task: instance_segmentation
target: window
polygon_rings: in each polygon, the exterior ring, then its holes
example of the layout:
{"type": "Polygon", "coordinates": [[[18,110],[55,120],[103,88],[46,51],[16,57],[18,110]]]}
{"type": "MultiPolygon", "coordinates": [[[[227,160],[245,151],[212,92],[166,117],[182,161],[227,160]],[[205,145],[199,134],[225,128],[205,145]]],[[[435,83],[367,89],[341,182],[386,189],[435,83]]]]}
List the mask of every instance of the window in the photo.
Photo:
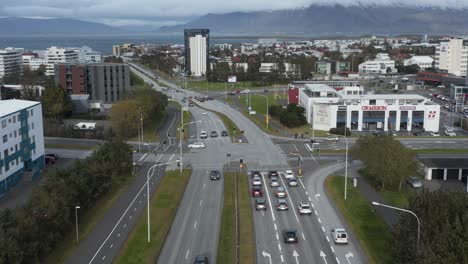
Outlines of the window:
{"type": "Polygon", "coordinates": [[[12,121],[12,119],[10,117],[8,120],[8,123],[11,123],[12,121]]]}
{"type": "Polygon", "coordinates": [[[15,139],[17,136],[17,131],[15,129],[14,134],[15,139]]]}
{"type": "Polygon", "coordinates": [[[2,120],[2,128],[5,128],[7,125],[7,121],[6,120],[2,120]]]}
{"type": "Polygon", "coordinates": [[[31,123],[31,128],[33,131],[34,127],[34,123],[31,123]]]}
{"type": "Polygon", "coordinates": [[[31,118],[33,115],[33,110],[31,110],[30,112],[31,114],[31,118]]]}
{"type": "Polygon", "coordinates": [[[399,100],[399,105],[404,105],[404,100],[399,99],[401,100],[399,100]]]}
{"type": "Polygon", "coordinates": [[[369,100],[369,105],[376,105],[376,100],[369,100]]]}
{"type": "Polygon", "coordinates": [[[8,137],[9,136],[5,135],[3,137],[3,143],[6,143],[8,141],[8,137]]]}
{"type": "Polygon", "coordinates": [[[32,139],[32,143],[36,142],[35,141],[35,136],[33,136],[32,139]]]}
{"type": "Polygon", "coordinates": [[[18,144],[15,144],[15,150],[17,153],[18,149],[18,144]]]}
{"type": "Polygon", "coordinates": [[[12,138],[13,137],[13,133],[9,133],[9,138],[12,138]]]}
{"type": "Polygon", "coordinates": [[[14,116],[13,119],[13,123],[16,123],[16,116],[14,116]]]}

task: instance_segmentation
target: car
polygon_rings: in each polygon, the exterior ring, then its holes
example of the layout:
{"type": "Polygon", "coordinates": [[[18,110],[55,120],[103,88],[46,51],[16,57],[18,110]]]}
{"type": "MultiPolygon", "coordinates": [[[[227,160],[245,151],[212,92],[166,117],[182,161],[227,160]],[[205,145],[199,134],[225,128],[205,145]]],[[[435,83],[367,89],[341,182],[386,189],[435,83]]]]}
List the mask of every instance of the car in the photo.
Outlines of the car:
{"type": "Polygon", "coordinates": [[[189,105],[189,107],[193,107],[194,105],[194,103],[190,102],[189,105]]]}
{"type": "Polygon", "coordinates": [[[284,243],[298,243],[298,237],[297,230],[291,229],[287,229],[283,231],[283,235],[284,243]]]}
{"type": "Polygon", "coordinates": [[[430,132],[430,135],[436,137],[440,136],[439,132],[430,132]]]}
{"type": "Polygon", "coordinates": [[[312,213],[312,209],[309,203],[299,203],[298,206],[298,210],[300,214],[300,215],[307,214],[311,215],[312,213]]]}
{"type": "Polygon", "coordinates": [[[193,149],[198,149],[205,148],[205,144],[202,142],[197,142],[195,143],[190,144],[189,143],[188,148],[193,149]]]}
{"type": "Polygon", "coordinates": [[[337,136],[329,136],[324,140],[331,142],[337,142],[339,141],[339,137],[337,136]]]}
{"type": "Polygon", "coordinates": [[[269,174],[269,178],[276,177],[278,177],[279,176],[277,171],[275,170],[270,170],[268,176],[269,174]]]}
{"type": "Polygon", "coordinates": [[[210,137],[213,138],[217,138],[218,137],[218,133],[215,131],[211,131],[210,133],[210,137]]]}
{"type": "Polygon", "coordinates": [[[58,155],[53,153],[50,153],[45,155],[47,157],[51,157],[55,159],[56,160],[57,160],[59,159],[58,155]]]}
{"type": "Polygon", "coordinates": [[[52,164],[56,164],[56,162],[55,158],[54,158],[50,156],[45,156],[45,164],[52,165],[52,164]]]}
{"type": "Polygon", "coordinates": [[[206,256],[202,255],[199,255],[195,257],[195,259],[194,264],[208,264],[208,258],[206,256]]]}
{"type": "Polygon", "coordinates": [[[221,136],[223,137],[227,137],[228,136],[228,132],[224,130],[221,132],[221,136]]]}
{"type": "Polygon", "coordinates": [[[276,187],[280,186],[280,185],[278,177],[274,177],[270,178],[270,186],[272,187],[276,187]]]}
{"type": "Polygon", "coordinates": [[[334,228],[336,229],[332,229],[332,236],[335,244],[347,244],[348,242],[348,236],[346,230],[343,228],[334,228]]]}
{"type": "Polygon", "coordinates": [[[409,176],[411,177],[408,177],[406,181],[411,187],[416,188],[420,188],[424,185],[422,185],[422,181],[417,177],[413,176],[409,176]]]}
{"type": "Polygon", "coordinates": [[[257,176],[255,176],[252,181],[252,185],[255,186],[261,186],[262,184],[261,178],[257,176]]]}
{"type": "Polygon", "coordinates": [[[296,187],[298,186],[298,182],[296,178],[289,178],[288,183],[289,186],[292,187],[296,187]]]}
{"type": "Polygon", "coordinates": [[[251,178],[257,177],[261,177],[261,175],[260,171],[251,171],[250,174],[251,178]]]}
{"type": "Polygon", "coordinates": [[[265,199],[264,199],[259,198],[255,199],[255,208],[257,211],[260,210],[265,210],[266,212],[267,208],[266,201],[265,199]]]}
{"type": "Polygon", "coordinates": [[[292,170],[291,169],[287,169],[286,171],[285,169],[285,177],[286,179],[293,178],[294,178],[294,174],[292,170]]]}
{"type": "Polygon", "coordinates": [[[209,113],[205,112],[202,112],[202,115],[207,115],[209,113]]]}
{"type": "Polygon", "coordinates": [[[200,136],[201,139],[206,139],[208,136],[206,131],[201,131],[200,136]]]}
{"type": "Polygon", "coordinates": [[[276,205],[278,211],[282,211],[290,209],[289,208],[289,207],[287,203],[286,199],[278,199],[276,205]]]}
{"type": "Polygon", "coordinates": [[[447,136],[456,136],[456,133],[452,130],[447,130],[443,133],[447,136]]]}
{"type": "Polygon", "coordinates": [[[252,188],[251,195],[252,193],[252,197],[262,197],[263,195],[262,189],[261,186],[253,186],[252,188]]]}
{"type": "Polygon", "coordinates": [[[220,180],[221,176],[220,177],[220,172],[216,170],[212,170],[211,172],[210,170],[210,179],[213,180],[220,180]]]}
{"type": "Polygon", "coordinates": [[[278,198],[285,198],[286,196],[286,192],[284,188],[282,187],[277,187],[275,190],[275,196],[278,198]]]}

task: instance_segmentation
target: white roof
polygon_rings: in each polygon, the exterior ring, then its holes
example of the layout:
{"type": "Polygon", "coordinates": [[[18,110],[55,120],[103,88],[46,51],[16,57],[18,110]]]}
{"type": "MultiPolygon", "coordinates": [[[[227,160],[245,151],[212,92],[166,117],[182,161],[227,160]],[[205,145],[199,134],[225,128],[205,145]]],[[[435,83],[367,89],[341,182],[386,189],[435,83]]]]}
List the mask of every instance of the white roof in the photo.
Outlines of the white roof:
{"type": "Polygon", "coordinates": [[[14,99],[10,100],[4,100],[0,101],[0,117],[3,117],[27,108],[40,104],[40,102],[35,101],[19,100],[14,99]]]}
{"type": "Polygon", "coordinates": [[[414,56],[407,60],[408,61],[416,61],[422,63],[426,62],[427,63],[431,63],[435,60],[429,56],[414,56]]]}
{"type": "Polygon", "coordinates": [[[362,95],[342,95],[342,99],[346,100],[361,99],[370,99],[370,100],[374,99],[378,100],[387,99],[406,99],[410,100],[412,99],[421,100],[425,100],[426,98],[420,95],[414,94],[366,94],[362,95]]]}

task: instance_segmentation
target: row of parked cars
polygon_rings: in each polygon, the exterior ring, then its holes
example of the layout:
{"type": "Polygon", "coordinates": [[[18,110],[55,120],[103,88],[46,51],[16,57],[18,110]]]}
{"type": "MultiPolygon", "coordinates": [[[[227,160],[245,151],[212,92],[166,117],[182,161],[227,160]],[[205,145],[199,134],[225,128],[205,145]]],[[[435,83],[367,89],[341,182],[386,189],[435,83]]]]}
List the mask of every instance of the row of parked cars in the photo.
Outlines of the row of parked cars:
{"type": "MultiPolygon", "coordinates": [[[[286,201],[287,193],[285,187],[281,186],[279,178],[279,173],[275,169],[268,172],[269,183],[272,188],[274,188],[274,194],[277,199],[275,207],[277,211],[285,211],[289,210],[289,206],[287,200],[286,201]]],[[[261,173],[258,171],[253,171],[249,174],[251,175],[252,195],[255,199],[255,211],[266,211],[268,207],[266,199],[262,198],[263,194],[262,187],[264,183],[262,182],[261,173]]],[[[348,237],[345,229],[341,228],[336,228],[332,230],[332,236],[336,244],[348,244],[348,237]]],[[[298,243],[298,230],[288,228],[288,229],[283,230],[282,234],[284,243],[298,243]]],[[[300,215],[312,215],[312,207],[310,203],[306,202],[302,202],[297,205],[297,210],[300,215]]],[[[284,176],[289,187],[295,187],[299,185],[292,170],[285,170],[284,176]]]]}

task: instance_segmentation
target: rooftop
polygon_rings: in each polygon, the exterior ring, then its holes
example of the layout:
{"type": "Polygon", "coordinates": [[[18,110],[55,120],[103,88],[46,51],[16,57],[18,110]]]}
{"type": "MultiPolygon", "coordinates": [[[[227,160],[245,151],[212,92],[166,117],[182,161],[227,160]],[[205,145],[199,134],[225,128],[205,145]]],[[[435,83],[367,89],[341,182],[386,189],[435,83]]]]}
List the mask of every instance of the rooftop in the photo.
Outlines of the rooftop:
{"type": "Polygon", "coordinates": [[[420,95],[414,94],[364,94],[362,95],[342,95],[343,100],[344,99],[356,100],[363,99],[374,99],[378,100],[391,99],[397,99],[418,100],[426,100],[428,99],[420,95]]]}
{"type": "Polygon", "coordinates": [[[18,100],[14,99],[12,100],[4,100],[0,101],[0,117],[4,117],[5,116],[29,107],[35,106],[36,105],[41,103],[36,101],[18,100]]]}
{"type": "Polygon", "coordinates": [[[431,168],[449,168],[458,169],[463,168],[467,169],[468,167],[468,158],[421,158],[419,159],[426,167],[431,168]]]}

